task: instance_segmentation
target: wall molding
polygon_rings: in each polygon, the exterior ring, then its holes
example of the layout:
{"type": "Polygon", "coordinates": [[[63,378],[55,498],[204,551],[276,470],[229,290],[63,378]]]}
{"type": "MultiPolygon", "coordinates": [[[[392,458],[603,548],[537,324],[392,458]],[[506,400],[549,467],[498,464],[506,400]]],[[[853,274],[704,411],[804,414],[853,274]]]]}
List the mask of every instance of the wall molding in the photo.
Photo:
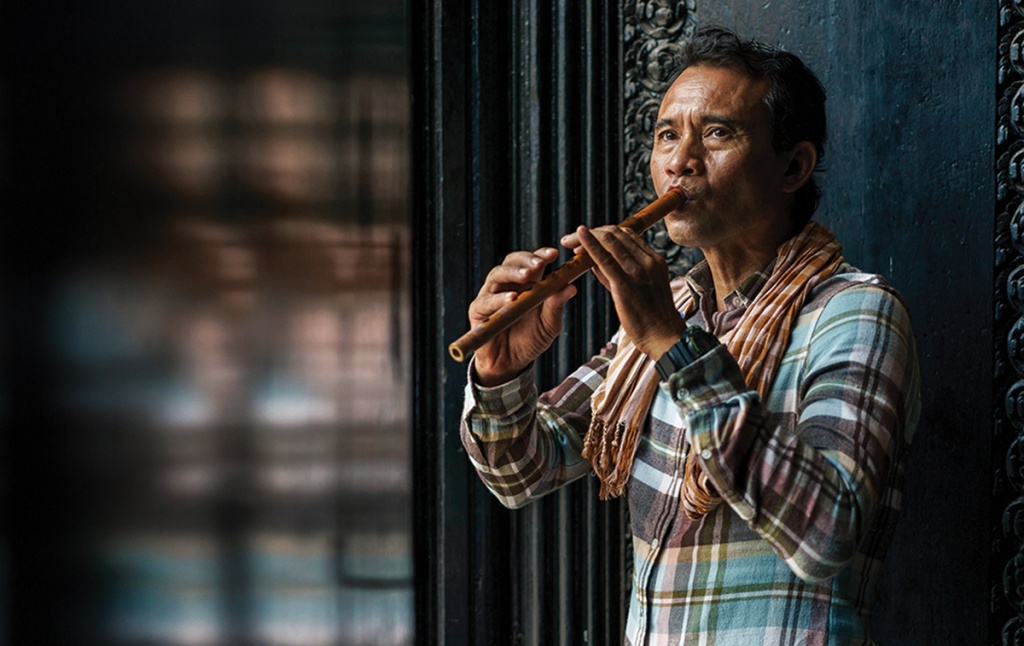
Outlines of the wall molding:
{"type": "Polygon", "coordinates": [[[1024,642],[1024,3],[1020,0],[1000,0],[999,7],[996,145],[996,200],[994,315],[995,360],[994,364],[995,426],[993,430],[993,505],[990,640],[991,644],[1018,644],[1024,642]]]}
{"type": "MultiPolygon", "coordinates": [[[[673,80],[681,42],[692,35],[696,27],[695,0],[626,0],[623,4],[624,112],[623,136],[624,166],[623,203],[625,212],[634,213],[655,199],[649,169],[653,128],[656,121],[661,99],[673,80]]],[[[679,247],[669,239],[663,220],[646,232],[647,241],[667,259],[673,276],[681,275],[703,257],[698,250],[679,247]]]]}

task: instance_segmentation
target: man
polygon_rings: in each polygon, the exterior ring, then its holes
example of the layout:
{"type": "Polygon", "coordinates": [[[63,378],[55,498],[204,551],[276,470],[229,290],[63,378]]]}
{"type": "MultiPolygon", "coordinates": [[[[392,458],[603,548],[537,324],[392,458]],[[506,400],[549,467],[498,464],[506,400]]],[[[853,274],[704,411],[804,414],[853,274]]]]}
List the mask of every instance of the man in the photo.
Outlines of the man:
{"type": "MultiPolygon", "coordinates": [[[[532,364],[560,332],[562,307],[576,291],[571,284],[475,353],[461,432],[463,442],[483,481],[506,506],[517,507],[589,472],[598,475],[602,497],[627,495],[634,541],[633,589],[626,631],[626,644],[871,644],[869,618],[880,567],[896,518],[905,455],[919,412],[917,362],[908,314],[898,295],[879,276],[861,273],[844,262],[832,233],[810,220],[820,195],[813,179],[825,140],[824,93],[818,81],[797,57],[712,27],[698,32],[685,48],[680,73],[663,98],[655,128],[650,170],[656,191],[683,190],[686,203],[665,219],[673,242],[702,249],[706,261],[670,284],[664,260],[636,234],[617,227],[579,228],[562,242],[595,258],[595,275],[611,294],[622,327],[602,352],[543,397],[536,394],[532,364]]],[[[558,253],[549,248],[511,254],[490,273],[468,313],[473,326],[537,281],[558,253]]]]}

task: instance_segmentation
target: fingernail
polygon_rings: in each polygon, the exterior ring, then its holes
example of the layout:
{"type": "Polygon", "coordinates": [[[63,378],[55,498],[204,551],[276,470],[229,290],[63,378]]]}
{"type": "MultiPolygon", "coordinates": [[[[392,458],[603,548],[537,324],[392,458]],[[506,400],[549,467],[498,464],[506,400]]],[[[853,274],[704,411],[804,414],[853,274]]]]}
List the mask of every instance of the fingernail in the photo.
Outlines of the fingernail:
{"type": "Polygon", "coordinates": [[[520,268],[518,272],[520,274],[518,275],[525,276],[528,272],[529,271],[525,268],[520,268]]]}

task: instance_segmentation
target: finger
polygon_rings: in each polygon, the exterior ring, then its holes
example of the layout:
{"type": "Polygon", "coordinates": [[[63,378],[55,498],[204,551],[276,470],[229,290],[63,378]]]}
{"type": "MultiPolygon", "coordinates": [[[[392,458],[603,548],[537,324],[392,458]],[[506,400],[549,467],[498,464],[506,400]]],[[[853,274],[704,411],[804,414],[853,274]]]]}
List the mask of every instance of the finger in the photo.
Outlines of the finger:
{"type": "Polygon", "coordinates": [[[478,297],[470,304],[469,313],[471,319],[486,319],[506,305],[516,299],[518,295],[516,291],[506,291],[501,293],[491,294],[484,294],[478,297]]]}
{"type": "Polygon", "coordinates": [[[521,290],[535,283],[543,274],[545,266],[557,259],[559,253],[555,248],[545,247],[534,252],[520,251],[510,253],[504,260],[502,264],[495,267],[489,272],[479,294],[490,293],[500,293],[512,290],[521,290]]]}
{"type": "Polygon", "coordinates": [[[577,232],[572,232],[563,236],[560,240],[560,244],[567,249],[573,250],[577,253],[579,253],[581,249],[581,244],[577,232]]]}
{"type": "Polygon", "coordinates": [[[633,231],[615,226],[610,226],[599,229],[596,234],[611,254],[624,266],[627,261],[638,265],[643,263],[649,250],[648,245],[633,231]]]}
{"type": "Polygon", "coordinates": [[[577,294],[578,290],[574,284],[570,283],[563,288],[546,299],[545,306],[552,307],[559,307],[563,306],[573,297],[577,294]]]}
{"type": "Polygon", "coordinates": [[[610,226],[591,231],[605,249],[615,260],[624,273],[636,279],[643,279],[658,262],[660,256],[650,248],[646,241],[634,231],[614,226],[610,226]]]}
{"type": "Polygon", "coordinates": [[[623,269],[618,260],[605,245],[607,237],[600,231],[592,231],[581,225],[577,230],[577,234],[584,249],[594,260],[596,265],[595,269],[600,269],[605,279],[602,283],[607,287],[607,279],[615,280],[624,274],[623,269]]]}
{"type": "Polygon", "coordinates": [[[546,299],[541,309],[540,323],[549,334],[555,334],[561,329],[562,321],[562,315],[566,304],[577,292],[577,287],[570,283],[562,289],[546,299]]]}
{"type": "Polygon", "coordinates": [[[516,251],[507,255],[499,267],[521,268],[534,269],[549,264],[558,258],[558,250],[551,247],[542,247],[533,252],[525,251],[516,251]]]}
{"type": "Polygon", "coordinates": [[[617,235],[616,238],[624,244],[628,246],[636,258],[640,259],[645,258],[653,259],[661,256],[652,248],[647,240],[640,234],[633,230],[619,227],[614,227],[617,235]]]}
{"type": "Polygon", "coordinates": [[[541,247],[531,253],[546,264],[549,264],[557,259],[559,255],[559,251],[553,247],[541,247]]]}

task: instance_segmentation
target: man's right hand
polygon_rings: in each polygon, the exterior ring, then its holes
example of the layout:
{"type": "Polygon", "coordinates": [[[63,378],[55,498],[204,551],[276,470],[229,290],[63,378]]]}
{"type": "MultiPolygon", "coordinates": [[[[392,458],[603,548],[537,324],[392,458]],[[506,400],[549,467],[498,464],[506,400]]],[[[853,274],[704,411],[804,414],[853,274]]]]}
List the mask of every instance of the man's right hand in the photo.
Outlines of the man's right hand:
{"type": "MultiPolygon", "coordinates": [[[[477,382],[484,386],[495,386],[509,381],[526,369],[536,358],[549,347],[562,329],[562,314],[565,304],[577,291],[571,283],[550,297],[540,306],[528,312],[486,344],[477,349],[474,355],[474,368],[477,382]]],[[[545,267],[557,259],[558,250],[546,246],[534,252],[520,251],[509,254],[501,264],[490,271],[476,297],[469,307],[469,318],[471,329],[483,323],[490,316],[522,292],[532,287],[543,277],[545,267]]]]}

